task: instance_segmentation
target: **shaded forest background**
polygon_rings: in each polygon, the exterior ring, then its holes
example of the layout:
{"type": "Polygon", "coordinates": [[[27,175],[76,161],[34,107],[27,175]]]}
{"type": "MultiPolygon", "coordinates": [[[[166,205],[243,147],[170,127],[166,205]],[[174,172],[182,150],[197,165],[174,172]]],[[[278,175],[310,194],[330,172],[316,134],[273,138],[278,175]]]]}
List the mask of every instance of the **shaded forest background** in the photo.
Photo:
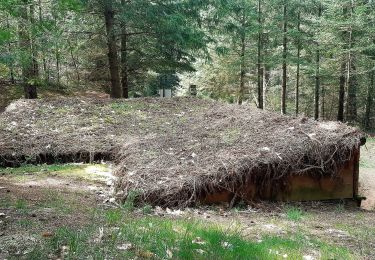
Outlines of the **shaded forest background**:
{"type": "Polygon", "coordinates": [[[172,88],[176,94],[188,94],[190,85],[197,85],[199,96],[223,100],[234,103],[251,103],[262,109],[280,111],[284,114],[313,116],[317,119],[345,121],[368,130],[375,129],[375,0],[266,0],[25,0],[1,0],[0,5],[0,88],[1,96],[35,98],[49,91],[75,95],[88,90],[108,93],[112,98],[154,96],[160,88],[172,88]],[[9,86],[15,86],[15,91],[9,92],[9,86]]]}

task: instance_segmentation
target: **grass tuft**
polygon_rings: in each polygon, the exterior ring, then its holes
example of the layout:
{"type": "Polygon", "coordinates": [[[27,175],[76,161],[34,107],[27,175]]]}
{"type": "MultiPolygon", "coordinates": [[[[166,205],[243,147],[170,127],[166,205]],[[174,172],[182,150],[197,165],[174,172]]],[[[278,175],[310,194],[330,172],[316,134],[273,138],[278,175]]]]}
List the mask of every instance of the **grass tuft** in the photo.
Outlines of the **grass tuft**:
{"type": "Polygon", "coordinates": [[[295,221],[295,222],[300,221],[303,217],[304,214],[302,210],[298,208],[294,207],[288,207],[286,213],[288,220],[295,221]]]}

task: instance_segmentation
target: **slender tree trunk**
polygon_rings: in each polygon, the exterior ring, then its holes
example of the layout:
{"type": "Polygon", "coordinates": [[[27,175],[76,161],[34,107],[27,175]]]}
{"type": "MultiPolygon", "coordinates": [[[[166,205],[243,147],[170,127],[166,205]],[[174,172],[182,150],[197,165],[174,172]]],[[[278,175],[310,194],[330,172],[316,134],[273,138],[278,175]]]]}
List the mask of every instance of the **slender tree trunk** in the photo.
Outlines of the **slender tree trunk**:
{"type": "Polygon", "coordinates": [[[262,15],[261,0],[258,0],[258,24],[259,28],[258,37],[258,60],[257,65],[258,75],[258,108],[263,109],[263,72],[264,74],[262,63],[262,29],[261,31],[262,23],[262,15]]]}
{"type": "MultiPolygon", "coordinates": [[[[43,65],[44,79],[47,81],[49,81],[49,73],[47,67],[47,63],[44,52],[42,51],[41,53],[43,65]]],[[[42,4],[41,0],[38,0],[39,10],[39,22],[42,23],[43,21],[42,8],[42,4]]],[[[43,37],[41,41],[43,46],[44,46],[45,42],[45,40],[43,37]]]]}
{"type": "MultiPolygon", "coordinates": [[[[349,37],[349,41],[348,64],[348,78],[347,76],[348,84],[347,111],[347,119],[350,123],[354,123],[357,119],[357,105],[356,101],[357,97],[357,87],[358,81],[357,83],[356,68],[354,56],[355,55],[352,55],[351,51],[354,44],[354,39],[353,30],[352,26],[350,26],[349,37]]],[[[353,1],[351,1],[351,8],[350,17],[354,16],[353,15],[354,9],[353,1]]]]}
{"type": "Polygon", "coordinates": [[[245,73],[246,75],[245,68],[245,49],[246,51],[245,42],[245,35],[243,34],[241,38],[241,56],[240,75],[240,87],[239,91],[238,104],[242,104],[244,98],[245,86],[245,73]]]}
{"type": "Polygon", "coordinates": [[[347,120],[351,123],[355,123],[357,119],[357,100],[356,102],[357,96],[357,89],[358,85],[356,71],[356,66],[353,59],[352,57],[350,79],[349,78],[348,90],[347,111],[347,120]]]}
{"type": "MultiPolygon", "coordinates": [[[[348,64],[350,60],[350,50],[349,52],[349,59],[344,58],[344,60],[341,65],[340,73],[339,86],[339,96],[338,113],[337,120],[343,122],[345,118],[344,119],[345,111],[345,104],[346,90],[345,88],[347,80],[347,76],[349,77],[350,73],[348,68],[348,70],[347,74],[346,71],[348,67],[348,64]]],[[[346,42],[349,31],[345,30],[342,34],[343,41],[346,42]]],[[[348,10],[348,6],[344,6],[343,11],[343,16],[347,19],[348,10]]],[[[347,46],[344,46],[345,49],[347,49],[347,46]]]]}
{"type": "MultiPolygon", "coordinates": [[[[9,64],[10,70],[10,82],[13,84],[15,84],[14,67],[13,57],[10,62],[10,66],[9,64]]],[[[12,52],[12,47],[10,41],[8,43],[8,55],[11,56],[12,52]]],[[[7,26],[7,30],[10,31],[9,16],[10,15],[7,15],[6,26],[7,26]]]]}
{"type": "Polygon", "coordinates": [[[345,95],[345,91],[346,73],[346,62],[343,62],[341,65],[340,73],[339,86],[339,96],[338,113],[337,120],[343,122],[344,120],[344,113],[345,95]]]}
{"type": "MultiPolygon", "coordinates": [[[[297,48],[297,63],[296,80],[295,99],[295,105],[296,117],[299,113],[299,97],[300,79],[300,61],[301,45],[300,40],[298,37],[297,48]]],[[[300,31],[300,16],[301,12],[299,10],[297,20],[298,20],[297,29],[299,33],[300,31]]],[[[300,37],[300,35],[297,36],[300,37]]]]}
{"type": "MultiPolygon", "coordinates": [[[[31,41],[32,55],[33,73],[33,74],[35,78],[39,78],[39,70],[37,48],[36,39],[35,39],[33,34],[31,32],[31,38],[30,36],[31,41]]],[[[34,14],[35,10],[35,6],[32,1],[32,3],[30,5],[30,24],[31,26],[35,25],[35,19],[34,14]]]]}
{"type": "Polygon", "coordinates": [[[282,114],[286,114],[286,107],[287,77],[287,65],[286,61],[287,57],[287,5],[285,0],[284,0],[283,11],[283,63],[282,68],[283,72],[282,79],[282,84],[281,103],[281,110],[282,114]]]}
{"type": "Polygon", "coordinates": [[[55,47],[55,51],[56,65],[57,79],[57,83],[60,83],[60,77],[61,79],[60,74],[60,53],[58,45],[56,43],[55,47]]]}
{"type": "Polygon", "coordinates": [[[73,49],[73,47],[69,39],[68,42],[70,53],[74,68],[76,73],[77,83],[80,84],[80,76],[78,64],[77,60],[74,56],[73,49]]]}
{"type": "Polygon", "coordinates": [[[241,37],[241,41],[240,68],[240,86],[239,91],[238,104],[242,104],[243,102],[245,90],[245,77],[246,73],[245,68],[245,62],[246,42],[246,36],[244,31],[245,27],[245,10],[243,10],[242,18],[241,23],[243,31],[242,30],[241,37]]]}
{"type": "MultiPolygon", "coordinates": [[[[122,30],[121,45],[121,77],[122,87],[122,95],[125,99],[129,98],[129,86],[128,71],[127,56],[128,46],[127,48],[128,42],[128,38],[126,24],[123,20],[121,23],[122,30]]],[[[125,0],[121,0],[122,8],[125,9],[126,5],[125,0]]]]}
{"type": "MultiPolygon", "coordinates": [[[[314,116],[315,120],[318,120],[319,118],[320,97],[320,48],[319,43],[317,43],[316,49],[317,47],[316,54],[316,61],[315,80],[315,99],[314,105],[315,111],[314,116]]],[[[318,15],[319,19],[321,16],[321,6],[319,8],[318,15]]]]}
{"type": "Polygon", "coordinates": [[[110,70],[111,80],[111,95],[110,93],[111,98],[121,98],[122,94],[119,72],[119,65],[117,48],[115,30],[115,16],[112,4],[112,0],[110,1],[104,1],[104,14],[106,30],[107,34],[108,56],[110,70]]]}
{"type": "Polygon", "coordinates": [[[325,117],[325,89],[324,85],[321,85],[321,106],[320,115],[321,119],[323,119],[324,121],[325,117]]]}
{"type": "Polygon", "coordinates": [[[371,71],[369,76],[370,78],[370,83],[368,86],[367,97],[365,114],[364,123],[364,128],[366,129],[370,129],[371,127],[371,119],[372,109],[374,102],[375,83],[375,70],[371,71]]]}
{"type": "MultiPolygon", "coordinates": [[[[318,120],[319,118],[320,97],[320,47],[318,42],[316,48],[316,61],[315,80],[315,101],[314,106],[315,104],[315,111],[314,116],[315,120],[318,120]]],[[[319,6],[318,15],[318,16],[320,20],[322,10],[321,7],[322,6],[319,6]]]]}
{"type": "Polygon", "coordinates": [[[268,68],[267,65],[264,65],[263,70],[263,109],[266,109],[267,105],[267,92],[268,86],[270,79],[270,73],[268,68]]]}
{"type": "Polygon", "coordinates": [[[28,10],[27,6],[29,5],[29,0],[23,0],[21,5],[19,7],[20,20],[19,23],[19,41],[20,49],[22,52],[23,59],[22,64],[22,74],[24,91],[26,99],[37,99],[37,89],[35,85],[31,82],[34,77],[33,72],[34,74],[33,65],[32,52],[31,41],[28,29],[29,22],[28,17],[28,10]]]}

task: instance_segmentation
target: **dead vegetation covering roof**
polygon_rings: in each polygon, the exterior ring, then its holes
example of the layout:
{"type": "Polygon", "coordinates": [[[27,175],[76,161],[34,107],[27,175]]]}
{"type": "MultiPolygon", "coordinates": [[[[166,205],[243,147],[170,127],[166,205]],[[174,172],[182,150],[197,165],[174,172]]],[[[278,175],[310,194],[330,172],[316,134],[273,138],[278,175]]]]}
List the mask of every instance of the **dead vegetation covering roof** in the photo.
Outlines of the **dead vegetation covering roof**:
{"type": "Polygon", "coordinates": [[[256,109],[248,106],[229,105],[207,100],[187,98],[159,99],[141,99],[112,101],[108,100],[80,99],[38,100],[30,101],[20,100],[10,105],[5,112],[0,115],[0,165],[13,160],[24,162],[32,162],[46,155],[58,158],[64,155],[90,154],[93,159],[96,154],[113,155],[117,165],[116,173],[119,178],[117,188],[124,192],[120,195],[125,197],[132,191],[136,191],[140,200],[144,202],[166,206],[189,205],[196,203],[201,195],[217,190],[234,191],[252,178],[257,178],[259,184],[271,180],[280,180],[288,174],[304,174],[311,173],[325,175],[334,175],[337,168],[342,166],[350,157],[352,150],[360,144],[361,132],[344,124],[332,122],[318,122],[305,118],[294,118],[256,109]]]}

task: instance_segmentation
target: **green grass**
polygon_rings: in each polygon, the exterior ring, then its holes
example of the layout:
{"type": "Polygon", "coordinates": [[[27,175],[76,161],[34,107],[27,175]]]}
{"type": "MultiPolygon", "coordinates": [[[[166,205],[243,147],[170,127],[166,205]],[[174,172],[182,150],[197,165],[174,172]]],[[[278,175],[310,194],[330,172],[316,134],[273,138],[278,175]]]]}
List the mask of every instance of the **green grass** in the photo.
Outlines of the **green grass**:
{"type": "Polygon", "coordinates": [[[287,215],[288,220],[295,221],[295,222],[299,221],[303,218],[304,214],[304,213],[301,209],[294,207],[288,207],[286,213],[286,217],[287,215]]]}
{"type": "Polygon", "coordinates": [[[27,208],[27,204],[26,200],[22,199],[18,199],[15,204],[15,208],[19,210],[26,210],[27,208]]]}
{"type": "Polygon", "coordinates": [[[78,206],[67,200],[62,193],[54,191],[53,189],[46,189],[42,192],[44,193],[43,197],[44,199],[43,200],[38,202],[37,207],[40,208],[49,208],[54,209],[61,214],[69,214],[73,212],[75,206],[78,207],[78,206]]]}
{"type": "Polygon", "coordinates": [[[32,173],[49,172],[49,173],[53,172],[66,171],[70,171],[74,170],[81,169],[86,166],[80,165],[62,164],[44,165],[46,164],[42,165],[24,165],[20,167],[16,168],[0,168],[0,173],[7,175],[19,175],[27,173],[32,173]]]}
{"type": "Polygon", "coordinates": [[[53,237],[45,240],[41,247],[36,248],[29,256],[41,258],[52,253],[58,256],[63,248],[67,249],[65,259],[103,259],[107,258],[120,259],[136,258],[141,259],[149,258],[156,259],[281,259],[286,256],[290,259],[301,259],[305,252],[312,247],[320,252],[323,259],[351,259],[350,253],[344,248],[332,246],[324,242],[307,240],[303,235],[297,235],[289,234],[288,238],[277,236],[264,236],[261,241],[250,241],[242,236],[240,230],[226,228],[222,226],[200,221],[181,219],[176,220],[147,217],[136,218],[122,213],[118,210],[110,210],[105,215],[106,224],[102,226],[92,226],[79,230],[64,227],[57,229],[53,237]],[[128,245],[126,249],[120,247],[122,245],[128,245]],[[103,235],[99,235],[102,229],[103,235]]]}
{"type": "Polygon", "coordinates": [[[107,223],[112,226],[119,223],[123,218],[123,211],[120,209],[110,209],[105,212],[105,215],[107,223]]]}
{"type": "Polygon", "coordinates": [[[59,164],[48,165],[44,164],[42,165],[27,165],[17,168],[0,168],[0,174],[12,179],[18,182],[23,182],[28,180],[37,178],[41,179],[50,176],[55,176],[72,179],[78,181],[88,181],[93,183],[106,181],[106,177],[99,174],[95,174],[95,172],[105,172],[109,171],[107,165],[97,164],[63,164],[65,165],[59,164]]]}

